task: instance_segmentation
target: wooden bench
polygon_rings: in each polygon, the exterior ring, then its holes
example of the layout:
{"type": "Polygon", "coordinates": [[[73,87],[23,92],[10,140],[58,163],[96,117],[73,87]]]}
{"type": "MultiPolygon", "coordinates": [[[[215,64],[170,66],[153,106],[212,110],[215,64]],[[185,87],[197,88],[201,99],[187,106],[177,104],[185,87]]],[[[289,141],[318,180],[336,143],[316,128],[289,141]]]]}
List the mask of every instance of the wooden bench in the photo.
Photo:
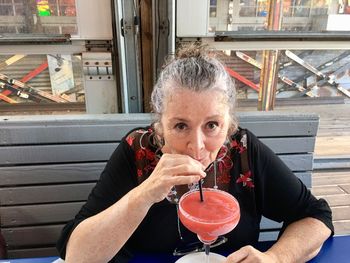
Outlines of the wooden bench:
{"type": "MultiPolygon", "coordinates": [[[[64,224],[75,215],[84,202],[99,176],[106,162],[124,135],[132,128],[149,124],[151,120],[150,114],[118,114],[112,115],[39,116],[20,116],[2,117],[0,121],[0,215],[1,231],[8,244],[9,258],[58,255],[55,249],[55,243],[64,224]]],[[[249,129],[253,132],[265,143],[273,149],[307,186],[311,188],[311,174],[313,163],[313,154],[319,121],[319,116],[312,114],[285,114],[258,112],[239,113],[240,125],[249,129]]],[[[268,220],[263,219],[260,240],[275,239],[280,225],[268,220]]]]}

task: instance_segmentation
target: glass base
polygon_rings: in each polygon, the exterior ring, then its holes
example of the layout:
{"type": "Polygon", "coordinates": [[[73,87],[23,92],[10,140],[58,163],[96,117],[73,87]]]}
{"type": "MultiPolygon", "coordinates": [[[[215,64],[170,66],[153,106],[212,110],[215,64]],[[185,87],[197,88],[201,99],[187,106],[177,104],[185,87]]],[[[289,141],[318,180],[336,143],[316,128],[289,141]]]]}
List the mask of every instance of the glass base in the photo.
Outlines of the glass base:
{"type": "MultiPolygon", "coordinates": [[[[198,252],[196,253],[191,253],[184,256],[178,259],[175,263],[194,263],[199,262],[201,263],[206,262],[206,256],[204,252],[198,252]]],[[[215,253],[210,252],[209,257],[210,258],[209,261],[211,263],[220,263],[225,262],[226,259],[227,258],[223,256],[215,253]]]]}

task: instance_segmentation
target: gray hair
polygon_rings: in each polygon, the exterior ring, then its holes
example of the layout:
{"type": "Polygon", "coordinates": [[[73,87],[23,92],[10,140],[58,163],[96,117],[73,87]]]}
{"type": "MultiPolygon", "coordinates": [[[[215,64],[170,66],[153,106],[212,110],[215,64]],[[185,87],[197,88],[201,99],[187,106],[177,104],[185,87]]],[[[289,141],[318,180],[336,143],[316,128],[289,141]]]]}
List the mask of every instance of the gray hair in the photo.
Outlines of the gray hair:
{"type": "Polygon", "coordinates": [[[161,72],[152,92],[151,97],[151,105],[156,118],[155,122],[159,123],[165,108],[164,102],[166,101],[166,98],[178,89],[184,88],[192,91],[199,92],[211,90],[221,91],[225,98],[230,111],[232,132],[236,130],[238,125],[235,114],[236,92],[234,82],[226,71],[224,66],[214,55],[214,54],[202,46],[191,45],[191,46],[180,50],[177,56],[166,65],[161,72]]]}

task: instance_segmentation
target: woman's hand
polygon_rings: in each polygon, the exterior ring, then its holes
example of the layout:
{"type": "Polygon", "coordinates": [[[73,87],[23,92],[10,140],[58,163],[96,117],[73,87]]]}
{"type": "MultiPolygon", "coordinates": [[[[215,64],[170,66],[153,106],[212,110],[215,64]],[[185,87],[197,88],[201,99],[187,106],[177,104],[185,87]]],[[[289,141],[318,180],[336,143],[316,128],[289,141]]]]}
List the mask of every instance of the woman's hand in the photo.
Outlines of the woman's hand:
{"type": "Polygon", "coordinates": [[[263,253],[251,246],[246,246],[244,247],[243,247],[237,251],[229,255],[226,261],[226,263],[275,263],[279,262],[274,254],[272,254],[268,252],[263,253]]]}
{"type": "Polygon", "coordinates": [[[142,192],[150,202],[155,203],[160,201],[164,199],[168,194],[173,186],[176,185],[190,184],[198,181],[202,178],[206,176],[204,171],[205,167],[198,161],[186,155],[174,154],[169,154],[165,153],[162,156],[151,175],[140,185],[142,192]]]}

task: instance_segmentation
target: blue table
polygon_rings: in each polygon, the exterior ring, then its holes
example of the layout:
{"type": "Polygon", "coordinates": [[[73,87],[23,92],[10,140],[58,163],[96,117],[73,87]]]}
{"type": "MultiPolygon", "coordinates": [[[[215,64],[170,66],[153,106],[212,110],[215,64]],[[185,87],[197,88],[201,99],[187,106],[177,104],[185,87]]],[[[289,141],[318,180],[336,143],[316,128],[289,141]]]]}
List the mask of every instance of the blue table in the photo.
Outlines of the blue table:
{"type": "MultiPolygon", "coordinates": [[[[313,259],[309,263],[350,263],[350,234],[345,236],[338,236],[328,239],[324,244],[319,254],[313,259]]],[[[166,254],[162,254],[158,255],[139,255],[134,258],[131,262],[136,263],[155,263],[174,262],[175,258],[170,255],[166,254]]],[[[0,263],[50,263],[57,259],[57,257],[47,257],[43,258],[16,259],[0,260],[0,263]]],[[[272,242],[263,242],[259,245],[262,250],[269,249],[267,248],[273,244],[272,242]]]]}
{"type": "Polygon", "coordinates": [[[32,258],[18,259],[14,259],[0,260],[1,263],[50,263],[58,259],[57,257],[43,257],[41,258],[32,258]]]}

